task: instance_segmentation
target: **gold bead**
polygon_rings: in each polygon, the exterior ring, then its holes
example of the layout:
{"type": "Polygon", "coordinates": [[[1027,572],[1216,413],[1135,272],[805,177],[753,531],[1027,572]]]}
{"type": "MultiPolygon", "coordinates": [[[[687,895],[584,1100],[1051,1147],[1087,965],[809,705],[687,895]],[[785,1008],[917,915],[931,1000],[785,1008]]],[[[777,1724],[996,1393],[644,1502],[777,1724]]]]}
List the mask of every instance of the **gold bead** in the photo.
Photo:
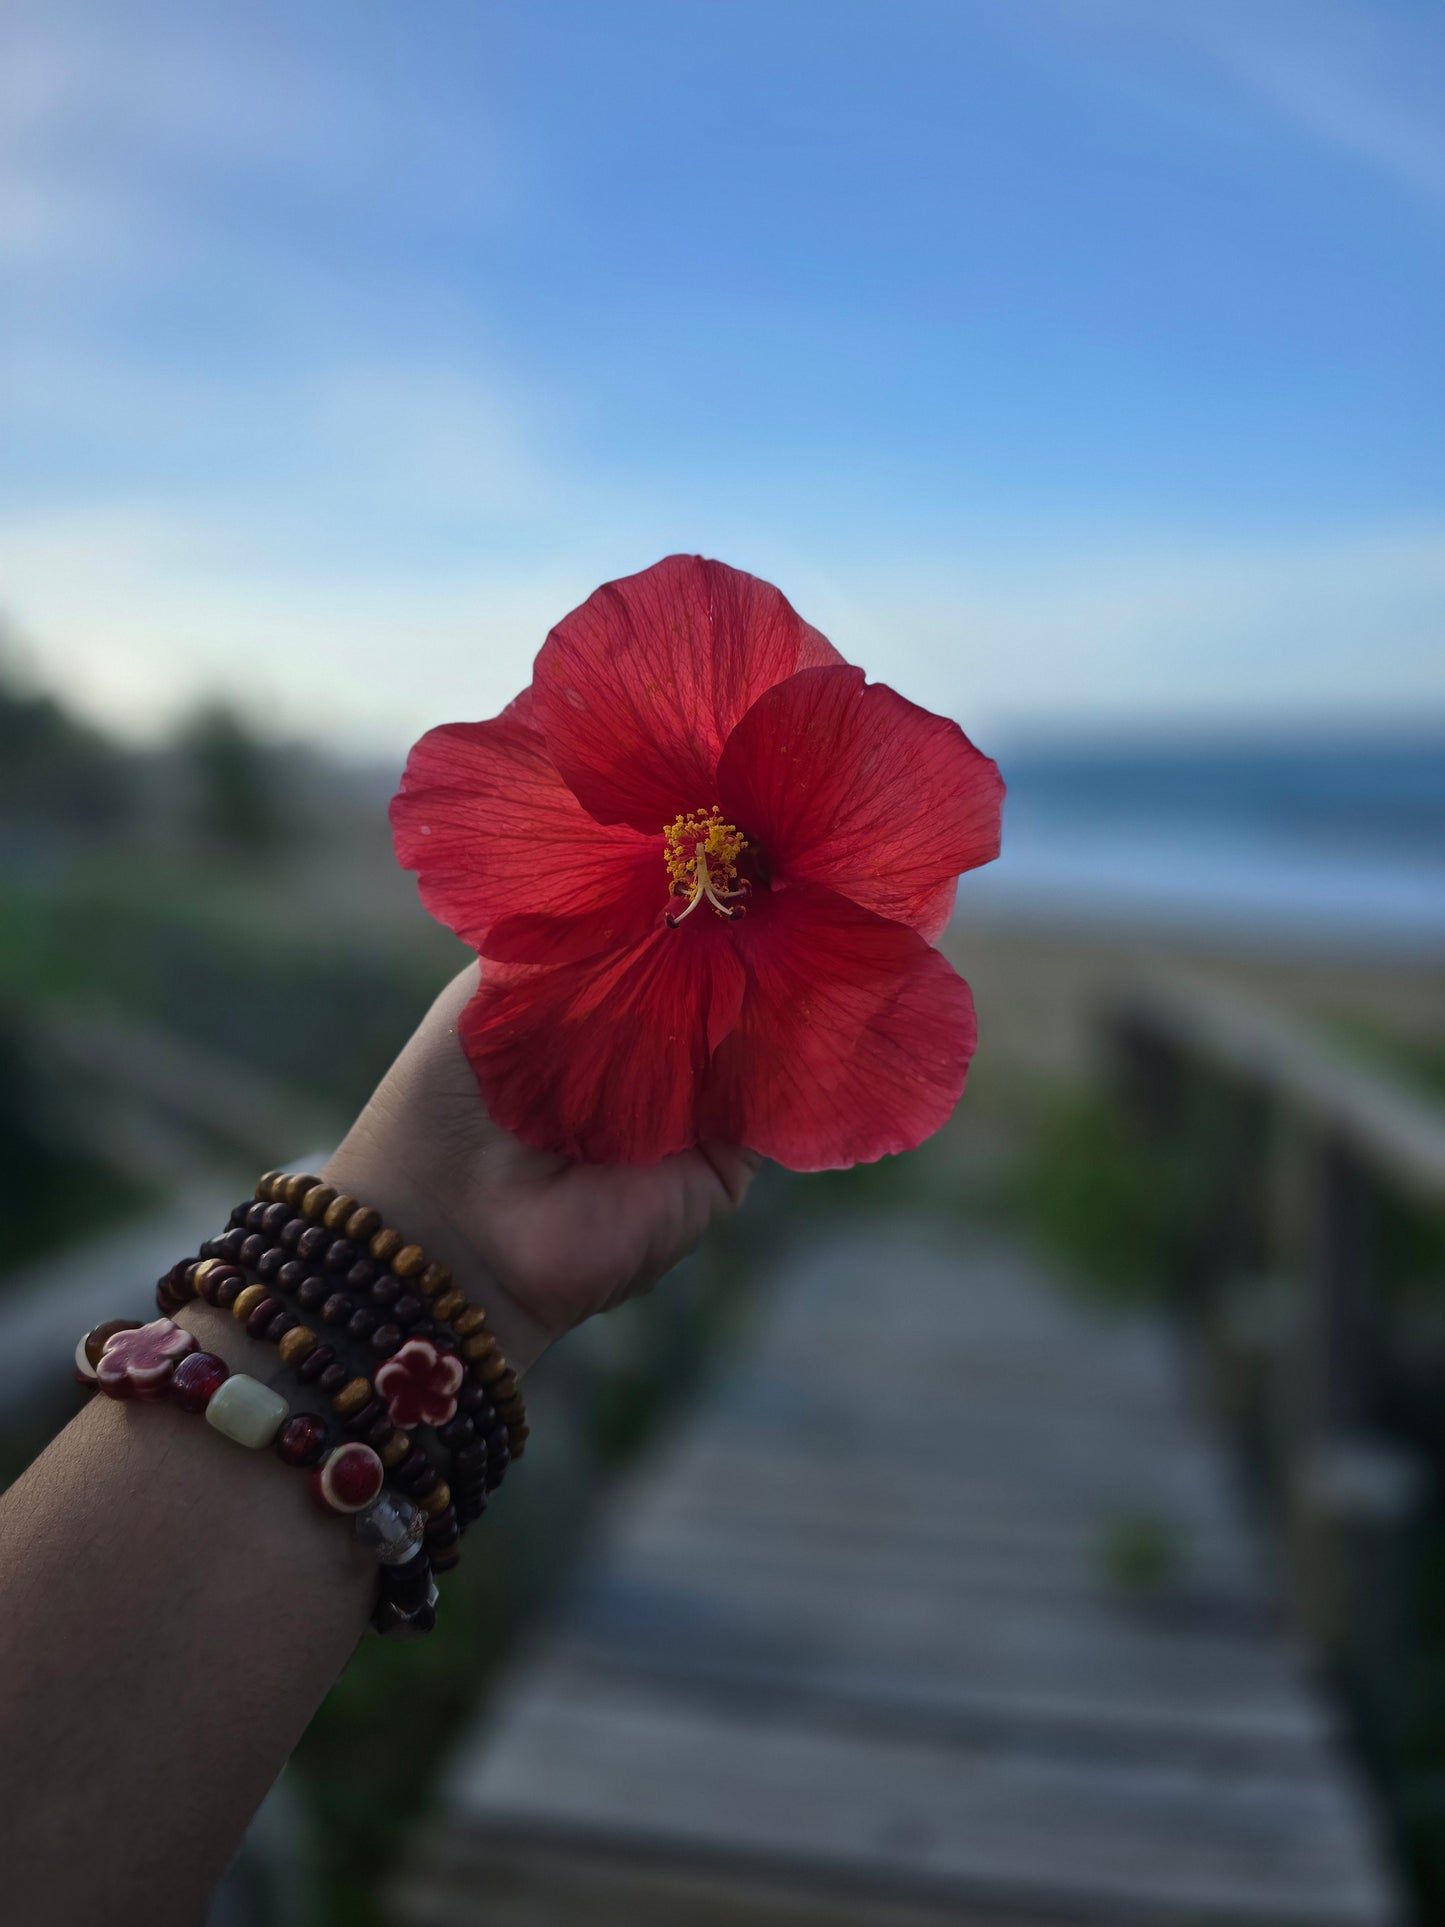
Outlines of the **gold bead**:
{"type": "Polygon", "coordinates": [[[463,1358],[470,1362],[475,1362],[487,1359],[496,1351],[496,1339],[488,1332],[484,1331],[462,1343],[461,1351],[463,1358]]]}
{"type": "Polygon", "coordinates": [[[427,1262],[424,1250],[421,1246],[413,1244],[402,1247],[391,1257],[391,1269],[395,1276],[405,1279],[411,1279],[423,1270],[427,1262]]]}
{"type": "Polygon", "coordinates": [[[504,1356],[499,1352],[495,1352],[478,1364],[476,1376],[484,1385],[495,1385],[508,1371],[508,1366],[504,1356]]]}
{"type": "Polygon", "coordinates": [[[329,1205],[337,1195],[335,1188],[329,1185],[318,1183],[307,1191],[301,1201],[300,1207],[306,1217],[318,1222],[329,1205]]]}
{"type": "Polygon", "coordinates": [[[402,1248],[403,1242],[401,1234],[391,1227],[384,1227],[373,1236],[370,1245],[370,1255],[377,1262],[386,1263],[402,1248]]]}
{"type": "Polygon", "coordinates": [[[436,1320],[449,1323],[455,1315],[465,1310],[467,1302],[463,1294],[455,1288],[441,1294],[433,1300],[430,1315],[436,1320]]]}
{"type": "Polygon", "coordinates": [[[275,1190],[275,1200],[284,1202],[294,1208],[299,1208],[306,1194],[318,1184],[319,1180],[312,1174],[300,1173],[285,1177],[275,1190]]]}
{"type": "Polygon", "coordinates": [[[408,1455],[411,1449],[411,1439],[405,1431],[398,1429],[387,1443],[378,1449],[383,1465],[388,1469],[392,1469],[408,1455]]]}
{"type": "Polygon", "coordinates": [[[451,1502],[451,1492],[448,1484],[442,1480],[432,1492],[416,1502],[429,1514],[434,1516],[444,1511],[451,1502]]]}
{"type": "Polygon", "coordinates": [[[256,1185],[254,1195],[257,1200],[267,1202],[273,1201],[275,1197],[275,1187],[283,1181],[283,1175],[278,1171],[272,1171],[263,1175],[256,1185]]]}
{"type": "Polygon", "coordinates": [[[332,1398],[333,1409],[339,1416],[349,1416],[360,1410],[373,1394],[369,1379],[358,1376],[347,1382],[332,1398]]]}
{"type": "Polygon", "coordinates": [[[238,1294],[231,1307],[233,1317],[237,1323],[244,1323],[252,1310],[265,1298],[269,1295],[266,1286],[259,1284],[253,1284],[246,1287],[238,1294]]]}
{"type": "Polygon", "coordinates": [[[279,1354],[283,1363],[289,1366],[299,1365],[313,1350],[317,1342],[316,1334],[304,1326],[295,1326],[283,1336],[278,1346],[279,1354]]]}
{"type": "Polygon", "coordinates": [[[365,1244],[381,1227],[380,1213],[369,1207],[360,1207],[349,1216],[344,1228],[345,1236],[350,1240],[359,1244],[365,1244]]]}
{"type": "Polygon", "coordinates": [[[494,1402],[500,1407],[515,1399],[518,1394],[518,1386],[515,1373],[508,1368],[491,1383],[491,1391],[494,1402]]]}
{"type": "Polygon", "coordinates": [[[322,1213],[322,1223],[329,1229],[339,1229],[358,1207],[358,1201],[347,1193],[334,1194],[322,1213]]]}
{"type": "Polygon", "coordinates": [[[452,1275],[449,1268],[442,1264],[434,1262],[427,1265],[415,1282],[422,1294],[428,1297],[446,1289],[451,1283],[452,1275]]]}
{"type": "Polygon", "coordinates": [[[486,1314],[480,1307],[469,1307],[452,1319],[452,1328],[457,1337],[468,1338],[480,1330],[486,1325],[486,1314]]]}

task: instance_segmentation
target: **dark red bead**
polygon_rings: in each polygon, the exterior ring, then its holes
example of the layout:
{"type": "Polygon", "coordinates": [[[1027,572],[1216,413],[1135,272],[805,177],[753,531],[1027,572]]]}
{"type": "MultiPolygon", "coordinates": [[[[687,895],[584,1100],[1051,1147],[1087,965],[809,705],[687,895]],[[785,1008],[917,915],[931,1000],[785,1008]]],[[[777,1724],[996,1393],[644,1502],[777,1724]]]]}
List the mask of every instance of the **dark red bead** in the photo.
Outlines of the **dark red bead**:
{"type": "Polygon", "coordinates": [[[433,1514],[428,1521],[425,1530],[425,1536],[429,1542],[437,1535],[456,1522],[456,1509],[454,1504],[450,1504],[439,1513],[433,1514]]]}
{"type": "Polygon", "coordinates": [[[397,1482],[410,1497],[421,1499],[434,1491],[440,1482],[440,1475],[430,1463],[426,1463],[420,1471],[414,1474],[397,1474],[397,1482]]]}
{"type": "Polygon", "coordinates": [[[195,1413],[203,1412],[217,1389],[230,1375],[230,1368],[220,1356],[202,1351],[195,1351],[178,1360],[166,1387],[172,1400],[184,1410],[195,1413]]]}
{"type": "Polygon", "coordinates": [[[308,1271],[296,1291],[297,1302],[303,1310],[312,1311],[318,1309],[330,1293],[330,1281],[314,1273],[308,1271]]]}
{"type": "Polygon", "coordinates": [[[348,1430],[359,1436],[379,1418],[385,1415],[385,1406],[379,1398],[371,1397],[358,1410],[347,1418],[346,1425],[348,1430]]]}
{"type": "Polygon", "coordinates": [[[303,1467],[315,1466],[325,1454],[328,1444],[328,1428],[325,1421],[315,1413],[294,1413],[280,1427],[275,1440],[275,1450],[288,1465],[303,1467]]]}
{"type": "Polygon", "coordinates": [[[464,1383],[457,1396],[458,1410],[474,1416],[489,1400],[486,1388],[477,1382],[464,1383]]]}
{"type": "Polygon", "coordinates": [[[308,1221],[300,1215],[294,1215],[281,1228],[278,1234],[278,1242],[289,1252],[294,1252],[304,1232],[308,1227],[308,1221]]]}
{"type": "Polygon", "coordinates": [[[488,1451],[485,1442],[479,1439],[462,1447],[454,1452],[452,1462],[459,1477],[474,1468],[485,1470],[488,1458],[488,1451]]]}
{"type": "Polygon", "coordinates": [[[347,1383],[350,1375],[343,1364],[337,1362],[327,1366],[319,1375],[316,1381],[321,1391],[329,1396],[340,1390],[343,1385],[347,1383]]]}
{"type": "Polygon", "coordinates": [[[259,1338],[264,1335],[266,1325],[284,1307],[279,1299],[268,1296],[258,1302],[246,1318],[245,1327],[251,1336],[259,1338]]]}
{"type": "Polygon", "coordinates": [[[279,1201],[267,1205],[264,1209],[259,1228],[273,1239],[278,1238],[281,1231],[292,1219],[295,1215],[289,1206],[279,1201]]]}
{"type": "Polygon", "coordinates": [[[228,1218],[228,1229],[244,1223],[247,1215],[254,1201],[249,1199],[243,1201],[232,1208],[228,1218]]]}
{"type": "Polygon", "coordinates": [[[305,1382],[315,1382],[336,1360],[335,1348],[323,1342],[315,1346],[304,1361],[297,1368],[297,1376],[305,1382]]]}
{"type": "Polygon", "coordinates": [[[453,1451],[471,1442],[475,1435],[475,1424],[466,1414],[459,1413],[437,1430],[437,1438],[445,1446],[453,1451]]]}
{"type": "Polygon", "coordinates": [[[379,1355],[385,1357],[389,1356],[399,1348],[404,1337],[400,1325],[393,1323],[385,1323],[377,1327],[372,1333],[369,1341],[371,1349],[379,1355]]]}
{"type": "Polygon", "coordinates": [[[241,1245],[236,1261],[248,1269],[254,1266],[262,1253],[267,1247],[267,1242],[262,1234],[253,1232],[247,1235],[241,1245]]]}
{"type": "Polygon", "coordinates": [[[265,1283],[274,1281],[286,1260],[286,1253],[280,1246],[272,1244],[266,1249],[258,1260],[255,1268],[258,1278],[265,1283]]]}
{"type": "Polygon", "coordinates": [[[214,1297],[210,1300],[218,1309],[229,1310],[246,1285],[245,1277],[238,1272],[233,1272],[222,1280],[216,1287],[214,1297]]]}
{"type": "Polygon", "coordinates": [[[457,1543],[461,1536],[460,1525],[454,1516],[449,1524],[436,1530],[436,1521],[426,1529],[425,1540],[429,1550],[440,1549],[457,1543]]]}
{"type": "Polygon", "coordinates": [[[309,1261],[315,1261],[320,1253],[324,1252],[331,1240],[332,1234],[323,1226],[309,1223],[298,1238],[295,1249],[298,1256],[309,1261]]]}
{"type": "Polygon", "coordinates": [[[367,1340],[379,1322],[380,1314],[368,1306],[360,1306],[352,1311],[347,1322],[347,1329],[350,1335],[360,1341],[367,1340]]]}
{"type": "Polygon", "coordinates": [[[263,1200],[253,1200],[247,1207],[241,1222],[248,1232],[260,1233],[263,1229],[264,1216],[268,1206],[263,1200]]]}
{"type": "Polygon", "coordinates": [[[343,1292],[337,1291],[328,1296],[320,1309],[322,1319],[326,1324],[337,1325],[344,1323],[351,1315],[352,1305],[349,1296],[343,1292]]]}
{"type": "Polygon", "coordinates": [[[233,1264],[238,1262],[241,1249],[248,1235],[243,1227],[238,1227],[225,1234],[223,1238],[217,1241],[219,1247],[218,1254],[233,1264]]]}
{"type": "Polygon", "coordinates": [[[304,1264],[294,1257],[288,1257],[276,1274],[276,1281],[279,1286],[290,1294],[295,1294],[299,1287],[309,1274],[304,1264]]]}
{"type": "Polygon", "coordinates": [[[399,1300],[403,1290],[403,1282],[388,1272],[378,1277],[370,1288],[369,1296],[373,1303],[384,1308],[399,1300]]]}
{"type": "Polygon", "coordinates": [[[323,1263],[326,1270],[333,1273],[348,1271],[362,1255],[356,1245],[344,1238],[336,1238],[326,1251],[323,1263]]]}
{"type": "Polygon", "coordinates": [[[383,1408],[374,1420],[362,1430],[358,1429],[356,1435],[379,1452],[390,1440],[395,1429],[383,1408]]]}
{"type": "Polygon", "coordinates": [[[358,1260],[347,1272],[343,1281],[347,1290],[356,1294],[368,1291],[378,1276],[378,1267],[369,1259],[364,1258],[358,1260]]]}
{"type": "Polygon", "coordinates": [[[298,1322],[289,1311],[282,1309],[268,1323],[263,1334],[266,1341],[278,1345],[281,1339],[290,1331],[295,1328],[298,1322]]]}
{"type": "Polygon", "coordinates": [[[392,1309],[392,1317],[399,1326],[406,1327],[412,1326],[425,1314],[426,1302],[417,1293],[407,1292],[397,1297],[392,1309]]]}

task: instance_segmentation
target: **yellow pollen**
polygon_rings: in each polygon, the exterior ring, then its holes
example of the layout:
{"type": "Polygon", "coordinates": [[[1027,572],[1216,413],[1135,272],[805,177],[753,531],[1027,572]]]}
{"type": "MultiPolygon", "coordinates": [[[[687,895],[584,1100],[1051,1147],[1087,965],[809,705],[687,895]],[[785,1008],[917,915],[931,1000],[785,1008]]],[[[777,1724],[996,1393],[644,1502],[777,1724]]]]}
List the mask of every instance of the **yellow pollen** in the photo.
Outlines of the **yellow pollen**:
{"type": "Polygon", "coordinates": [[[706,898],[716,913],[728,918],[739,914],[739,900],[748,894],[747,882],[738,883],[736,862],[749,845],[737,828],[724,820],[716,804],[708,810],[682,814],[664,828],[664,855],[673,895],[689,897],[686,907],[666,920],[675,927],[706,898]]]}

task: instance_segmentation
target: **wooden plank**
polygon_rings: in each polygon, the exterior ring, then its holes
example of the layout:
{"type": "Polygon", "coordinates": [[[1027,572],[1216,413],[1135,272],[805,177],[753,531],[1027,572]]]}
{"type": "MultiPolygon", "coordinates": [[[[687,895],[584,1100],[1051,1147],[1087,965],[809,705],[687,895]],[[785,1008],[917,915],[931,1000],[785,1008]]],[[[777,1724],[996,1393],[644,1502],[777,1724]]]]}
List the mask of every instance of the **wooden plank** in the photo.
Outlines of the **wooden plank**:
{"type": "Polygon", "coordinates": [[[542,1669],[482,1755],[465,1759],[449,1790],[454,1812],[471,1813],[487,1833],[504,1837],[516,1827],[738,1856],[750,1862],[887,1877],[891,1891],[985,1900],[1006,1893],[1016,1906],[1067,1907],[1086,1890],[1097,1907],[1194,1923],[1291,1923],[1293,1927],[1375,1927],[1387,1917],[1387,1896],[1372,1873],[1356,1811],[1338,1784],[1077,1762],[1010,1751],[902,1741],[866,1728],[854,1734],[791,1723],[766,1705],[739,1699],[704,1712],[643,1686],[542,1669]]]}

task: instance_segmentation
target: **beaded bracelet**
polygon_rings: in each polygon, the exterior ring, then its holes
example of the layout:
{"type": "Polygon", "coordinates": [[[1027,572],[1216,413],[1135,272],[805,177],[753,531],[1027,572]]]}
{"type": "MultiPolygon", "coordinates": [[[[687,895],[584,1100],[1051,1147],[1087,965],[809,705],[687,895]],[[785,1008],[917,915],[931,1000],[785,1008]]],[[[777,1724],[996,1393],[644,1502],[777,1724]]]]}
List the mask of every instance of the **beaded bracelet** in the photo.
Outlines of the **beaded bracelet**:
{"type": "Polygon", "coordinates": [[[114,1399],[145,1402],[167,1399],[184,1411],[203,1416],[220,1434],[253,1451],[271,1444],[285,1464],[309,1471],[313,1496],[323,1509],[352,1517],[355,1535],[379,1560],[378,1591],[371,1622],[380,1632],[425,1634],[434,1628],[437,1593],[424,1543],[425,1513],[406,1496],[384,1490],[385,1470],[375,1449],[357,1440],[333,1445],[325,1419],[310,1411],[293,1411],[284,1396],[251,1376],[232,1372],[222,1357],[199,1349],[194,1336],[163,1316],[145,1325],[112,1320],[81,1337],[74,1357],[79,1382],[114,1399]]]}
{"type": "MultiPolygon", "coordinates": [[[[458,1483],[453,1490],[403,1427],[395,1424],[395,1397],[390,1413],[366,1376],[350,1373],[335,1351],[295,1317],[261,1284],[248,1284],[244,1272],[216,1259],[181,1261],[157,1286],[157,1306],[165,1315],[196,1295],[233,1316],[252,1336],[276,1343],[283,1363],[328,1400],[340,1426],[375,1451],[390,1478],[427,1514],[426,1539],[434,1571],[450,1570],[458,1561],[461,1528],[486,1509],[488,1460],[485,1440],[476,1453],[452,1455],[458,1483]]],[[[436,1363],[443,1362],[429,1341],[412,1341],[436,1363]]],[[[387,1364],[405,1376],[400,1355],[387,1364]]],[[[459,1361],[450,1362],[459,1378],[459,1361]]]]}
{"type": "MultiPolygon", "coordinates": [[[[460,1352],[473,1378],[488,1386],[508,1429],[512,1458],[520,1457],[528,1434],[524,1404],[517,1380],[488,1329],[484,1309],[472,1305],[453,1284],[449,1268],[429,1260],[422,1245],[407,1242],[401,1232],[383,1224],[379,1213],[310,1174],[287,1175],[271,1172],[257,1184],[254,1203],[263,1207],[252,1223],[248,1208],[248,1227],[255,1235],[264,1227],[304,1259],[318,1263],[325,1270],[353,1278],[352,1289],[367,1289],[387,1274],[399,1281],[400,1297],[416,1296],[438,1326],[449,1326],[461,1342],[460,1352]],[[278,1204],[309,1222],[287,1236],[287,1226],[295,1220],[263,1209],[278,1204]],[[307,1235],[313,1230],[328,1234],[324,1240],[307,1235]]],[[[387,1324],[400,1324],[395,1312],[397,1298],[387,1324]]]]}
{"type": "MultiPolygon", "coordinates": [[[[227,1310],[254,1335],[278,1344],[283,1362],[333,1400],[333,1409],[352,1432],[370,1442],[412,1497],[424,1498],[444,1475],[406,1433],[426,1424],[450,1455],[445,1475],[452,1488],[458,1525],[463,1528],[483,1513],[488,1495],[505,1474],[510,1454],[508,1436],[483,1387],[461,1385],[462,1361],[441,1349],[445,1335],[426,1340],[409,1335],[401,1348],[377,1368],[375,1379],[349,1373],[332,1348],[272,1294],[297,1285],[296,1260],[270,1270],[268,1284],[248,1284],[244,1272],[218,1259],[182,1261],[158,1283],[157,1308],[168,1316],[198,1292],[218,1308],[227,1310]]],[[[350,1300],[334,1292],[321,1313],[334,1324],[344,1320],[350,1300]],[[339,1299],[339,1317],[331,1302],[339,1299]]],[[[328,1283],[301,1268],[300,1283],[328,1283]]]]}

